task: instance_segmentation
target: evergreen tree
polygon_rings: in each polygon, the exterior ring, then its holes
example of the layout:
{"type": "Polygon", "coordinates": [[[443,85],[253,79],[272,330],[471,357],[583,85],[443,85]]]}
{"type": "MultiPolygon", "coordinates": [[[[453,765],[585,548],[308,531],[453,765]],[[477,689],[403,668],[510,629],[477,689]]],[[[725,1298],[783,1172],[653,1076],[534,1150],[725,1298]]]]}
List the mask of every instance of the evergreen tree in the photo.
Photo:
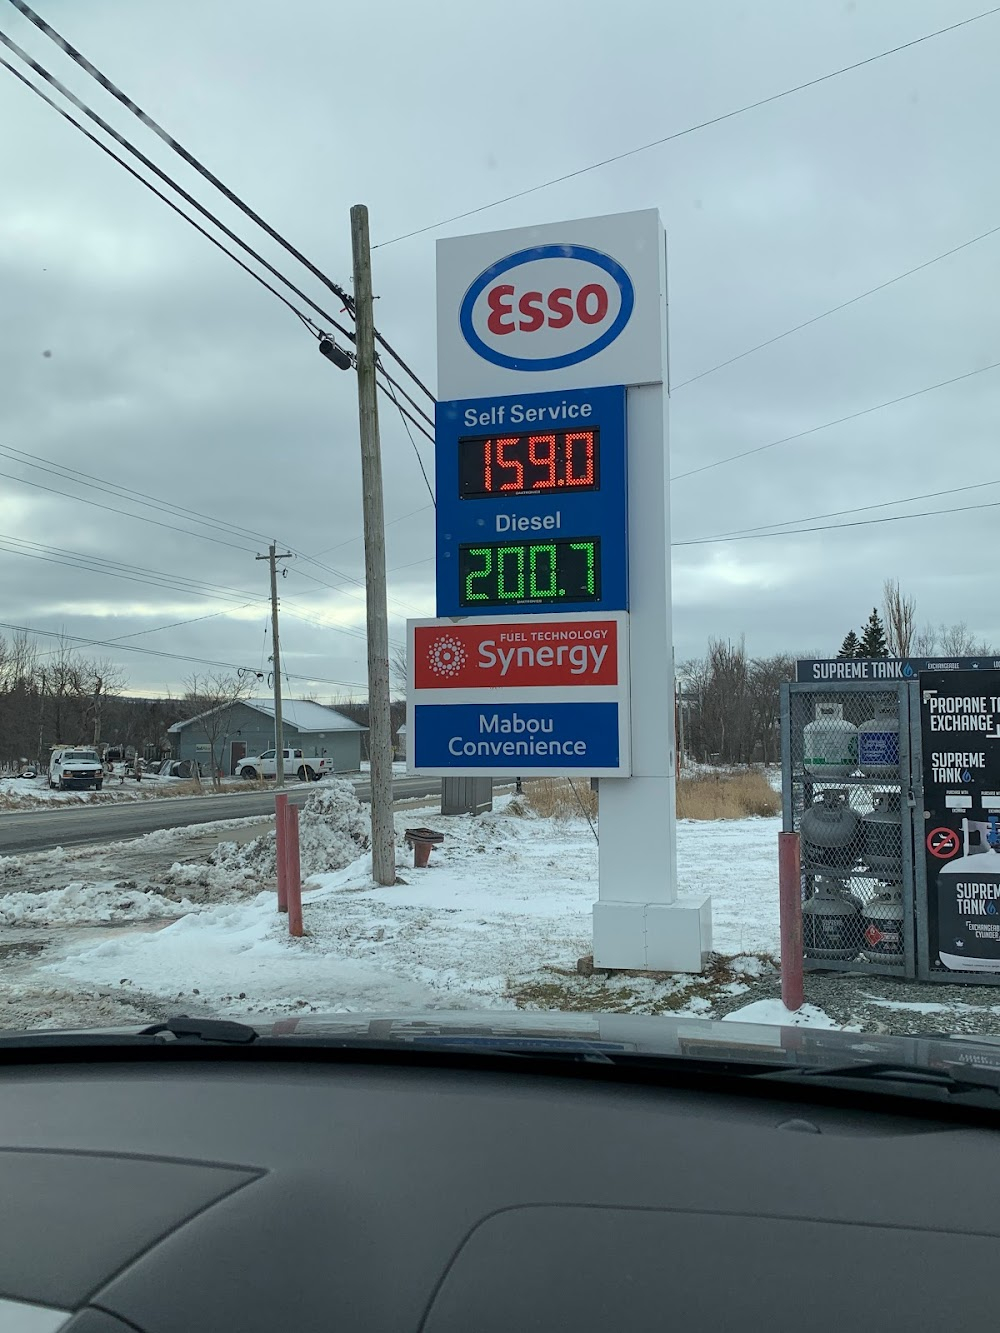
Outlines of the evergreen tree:
{"type": "Polygon", "coordinates": [[[884,658],[888,656],[887,640],[883,623],[876,608],[874,608],[864,628],[858,655],[863,658],[884,658]]]}
{"type": "Polygon", "coordinates": [[[855,631],[851,629],[844,639],[838,654],[838,659],[853,659],[863,655],[860,650],[861,648],[861,643],[855,631]]]}

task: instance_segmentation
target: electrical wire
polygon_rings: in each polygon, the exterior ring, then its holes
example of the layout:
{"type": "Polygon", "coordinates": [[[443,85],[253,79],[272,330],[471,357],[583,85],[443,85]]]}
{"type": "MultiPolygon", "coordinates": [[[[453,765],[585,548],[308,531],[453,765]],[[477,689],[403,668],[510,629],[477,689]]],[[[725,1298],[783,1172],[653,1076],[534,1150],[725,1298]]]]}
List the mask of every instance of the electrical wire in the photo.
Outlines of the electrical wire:
{"type": "Polygon", "coordinates": [[[671,477],[671,481],[675,482],[760,453],[857,419],[872,413],[910,400],[941,388],[958,383],[1000,367],[999,361],[936,383],[808,429],[714,461],[671,477]]]}
{"type": "MultiPolygon", "coordinates": [[[[245,664],[239,665],[229,662],[184,655],[132,645],[121,645],[112,640],[94,639],[68,634],[63,631],[49,631],[0,621],[0,629],[35,636],[61,639],[69,643],[76,643],[94,647],[117,647],[124,651],[138,653],[143,655],[209,666],[227,670],[253,672],[245,664]]],[[[367,689],[361,682],[350,682],[334,679],[303,675],[298,673],[288,673],[290,678],[310,683],[327,684],[350,689],[367,689]]]]}
{"type": "Polygon", "coordinates": [[[992,480],[974,483],[862,506],[853,506],[847,509],[802,517],[795,519],[778,521],[747,528],[709,535],[697,540],[728,540],[732,538],[768,531],[769,535],[786,535],[779,532],[771,532],[772,529],[787,528],[793,524],[815,522],[826,519],[867,512],[874,510],[981,489],[985,487],[1000,485],[1000,478],[992,480]]]}
{"type": "Polygon", "coordinates": [[[829,524],[777,532],[765,532],[747,533],[726,538],[698,538],[672,542],[670,547],[687,547],[708,544],[784,537],[788,538],[810,533],[849,529],[921,518],[969,512],[1000,507],[1000,500],[981,504],[933,510],[854,521],[842,524],[829,524]]]}
{"type": "Polygon", "coordinates": [[[39,97],[48,105],[164,203],[193,227],[212,244],[233,260],[236,264],[284,304],[312,331],[320,332],[313,323],[279,291],[223,244],[198,222],[187,214],[172,200],[138,172],[120,156],[91,133],[85,126],[48,96],[45,92],[4,59],[0,57],[0,65],[39,97]]]}
{"type": "Polygon", "coordinates": [[[396,389],[406,400],[433,431],[435,426],[434,419],[425,412],[396,380],[388,372],[383,365],[380,358],[376,356],[376,372],[384,376],[389,385],[396,389]]]}
{"type": "Polygon", "coordinates": [[[434,436],[407,410],[402,407],[395,398],[392,389],[388,386],[383,384],[381,380],[376,379],[377,388],[394,402],[401,415],[405,417],[432,443],[434,443],[434,436]]]}
{"type": "MultiPolygon", "coordinates": [[[[256,603],[248,602],[242,607],[228,608],[205,615],[133,632],[113,637],[109,642],[116,645],[125,640],[188,625],[223,616],[227,616],[241,610],[247,609],[256,603]]],[[[57,648],[35,653],[36,657],[48,656],[61,650],[57,648]]]]}
{"type": "Polygon", "coordinates": [[[401,406],[396,398],[395,391],[390,387],[389,392],[396,406],[417,460],[426,487],[432,503],[436,510],[436,499],[422,459],[412,434],[406,417],[401,406]]]}
{"type": "Polygon", "coordinates": [[[786,330],[678,383],[671,386],[671,392],[676,392],[680,389],[733,364],[863,300],[970,247],[975,244],[1000,232],[1000,224],[965,241],[960,244],[865,291],[786,330]]]}
{"type": "MultiPolygon", "coordinates": [[[[230,536],[266,541],[266,537],[222,519],[215,519],[169,501],[106,480],[91,474],[74,469],[38,454],[33,455],[8,445],[0,445],[0,455],[22,465],[111,496],[161,513],[165,510],[183,521],[199,523],[230,536]]],[[[196,537],[203,534],[190,533],[196,537]]]]}
{"type": "MultiPolygon", "coordinates": [[[[150,171],[243,250],[280,282],[293,292],[308,306],[353,343],[354,335],[277,269],[188,192],[175,182],[143,153],[10,38],[0,30],[0,43],[16,55],[19,59],[59,92],[78,110],[95,123],[118,144],[135,157],[150,171]]],[[[38,91],[28,82],[33,91],[38,91]]]]}
{"type": "MultiPolygon", "coordinates": [[[[711,127],[819,85],[981,20],[1000,13],[999,6],[982,12],[840,68],[638,146],[476,207],[415,229],[379,243],[375,248],[383,248],[481,213],[504,204],[520,199],[671,142],[704,129],[711,127]]],[[[20,8],[23,0],[10,0],[20,8]]]]}
{"type": "MultiPolygon", "coordinates": [[[[24,0],[10,0],[13,6],[61,49],[71,59],[165,143],[191,167],[220,191],[225,198],[258,226],[274,241],[306,268],[308,272],[342,301],[348,314],[353,318],[356,312],[353,296],[321,270],[182,145],[153,118],[133,101],[110,79],[29,6],[24,0]]],[[[385,350],[433,402],[435,397],[380,332],[375,328],[374,337],[385,350]]],[[[331,323],[352,342],[356,341],[354,335],[331,319],[331,323]]]]}
{"type": "MultiPolygon", "coordinates": [[[[314,553],[313,559],[343,547],[363,540],[363,533],[343,541],[314,553]]],[[[387,528],[419,513],[425,512],[434,506],[428,505],[423,505],[385,523],[387,528]]]]}

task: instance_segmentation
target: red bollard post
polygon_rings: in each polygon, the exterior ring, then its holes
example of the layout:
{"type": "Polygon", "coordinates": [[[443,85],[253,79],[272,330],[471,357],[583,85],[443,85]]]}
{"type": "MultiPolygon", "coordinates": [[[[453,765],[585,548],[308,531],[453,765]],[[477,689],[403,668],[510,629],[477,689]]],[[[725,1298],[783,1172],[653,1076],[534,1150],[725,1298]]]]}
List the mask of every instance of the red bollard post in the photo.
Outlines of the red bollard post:
{"type": "Polygon", "coordinates": [[[287,793],[280,793],[275,796],[276,857],[278,886],[277,891],[277,905],[279,913],[287,911],[287,814],[288,798],[287,793]]]}
{"type": "Polygon", "coordinates": [[[781,997],[786,1010],[795,1011],[802,1007],[804,996],[801,865],[799,834],[782,832],[779,836],[779,910],[781,953],[781,997]]]}
{"type": "Polygon", "coordinates": [[[286,869],[287,883],[286,887],[289,934],[294,937],[301,937],[303,933],[301,892],[301,878],[299,832],[299,809],[295,804],[289,804],[287,808],[287,820],[286,847],[287,865],[286,869]]]}

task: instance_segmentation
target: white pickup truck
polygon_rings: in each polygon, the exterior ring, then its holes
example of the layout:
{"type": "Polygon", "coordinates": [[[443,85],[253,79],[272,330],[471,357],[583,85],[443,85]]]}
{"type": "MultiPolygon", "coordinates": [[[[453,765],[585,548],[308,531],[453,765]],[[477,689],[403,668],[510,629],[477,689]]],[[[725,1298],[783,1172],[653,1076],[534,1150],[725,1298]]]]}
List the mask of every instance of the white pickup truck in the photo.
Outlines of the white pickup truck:
{"type": "MultiPolygon", "coordinates": [[[[318,781],[321,777],[334,774],[336,770],[331,759],[326,756],[306,755],[302,749],[288,748],[283,750],[284,758],[284,771],[286,776],[296,776],[303,781],[318,781]]],[[[270,749],[256,757],[247,757],[241,760],[238,769],[238,776],[245,779],[272,778],[276,777],[276,749],[270,749]]]]}

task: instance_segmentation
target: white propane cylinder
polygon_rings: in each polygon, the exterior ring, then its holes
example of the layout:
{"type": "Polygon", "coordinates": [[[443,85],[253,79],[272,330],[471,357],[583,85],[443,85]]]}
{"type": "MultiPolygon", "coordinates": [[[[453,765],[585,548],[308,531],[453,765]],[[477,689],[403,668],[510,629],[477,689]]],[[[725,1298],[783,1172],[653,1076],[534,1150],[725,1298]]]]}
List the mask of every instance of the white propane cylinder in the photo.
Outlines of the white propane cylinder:
{"type": "Polygon", "coordinates": [[[837,703],[817,702],[815,706],[815,719],[803,728],[803,765],[806,772],[818,778],[841,778],[850,776],[858,768],[858,729],[843,717],[843,706],[837,703]]]}
{"type": "Polygon", "coordinates": [[[872,777],[898,777],[900,770],[899,743],[899,722],[895,706],[880,705],[876,709],[876,717],[864,723],[858,729],[858,763],[863,774],[872,777]]]}

